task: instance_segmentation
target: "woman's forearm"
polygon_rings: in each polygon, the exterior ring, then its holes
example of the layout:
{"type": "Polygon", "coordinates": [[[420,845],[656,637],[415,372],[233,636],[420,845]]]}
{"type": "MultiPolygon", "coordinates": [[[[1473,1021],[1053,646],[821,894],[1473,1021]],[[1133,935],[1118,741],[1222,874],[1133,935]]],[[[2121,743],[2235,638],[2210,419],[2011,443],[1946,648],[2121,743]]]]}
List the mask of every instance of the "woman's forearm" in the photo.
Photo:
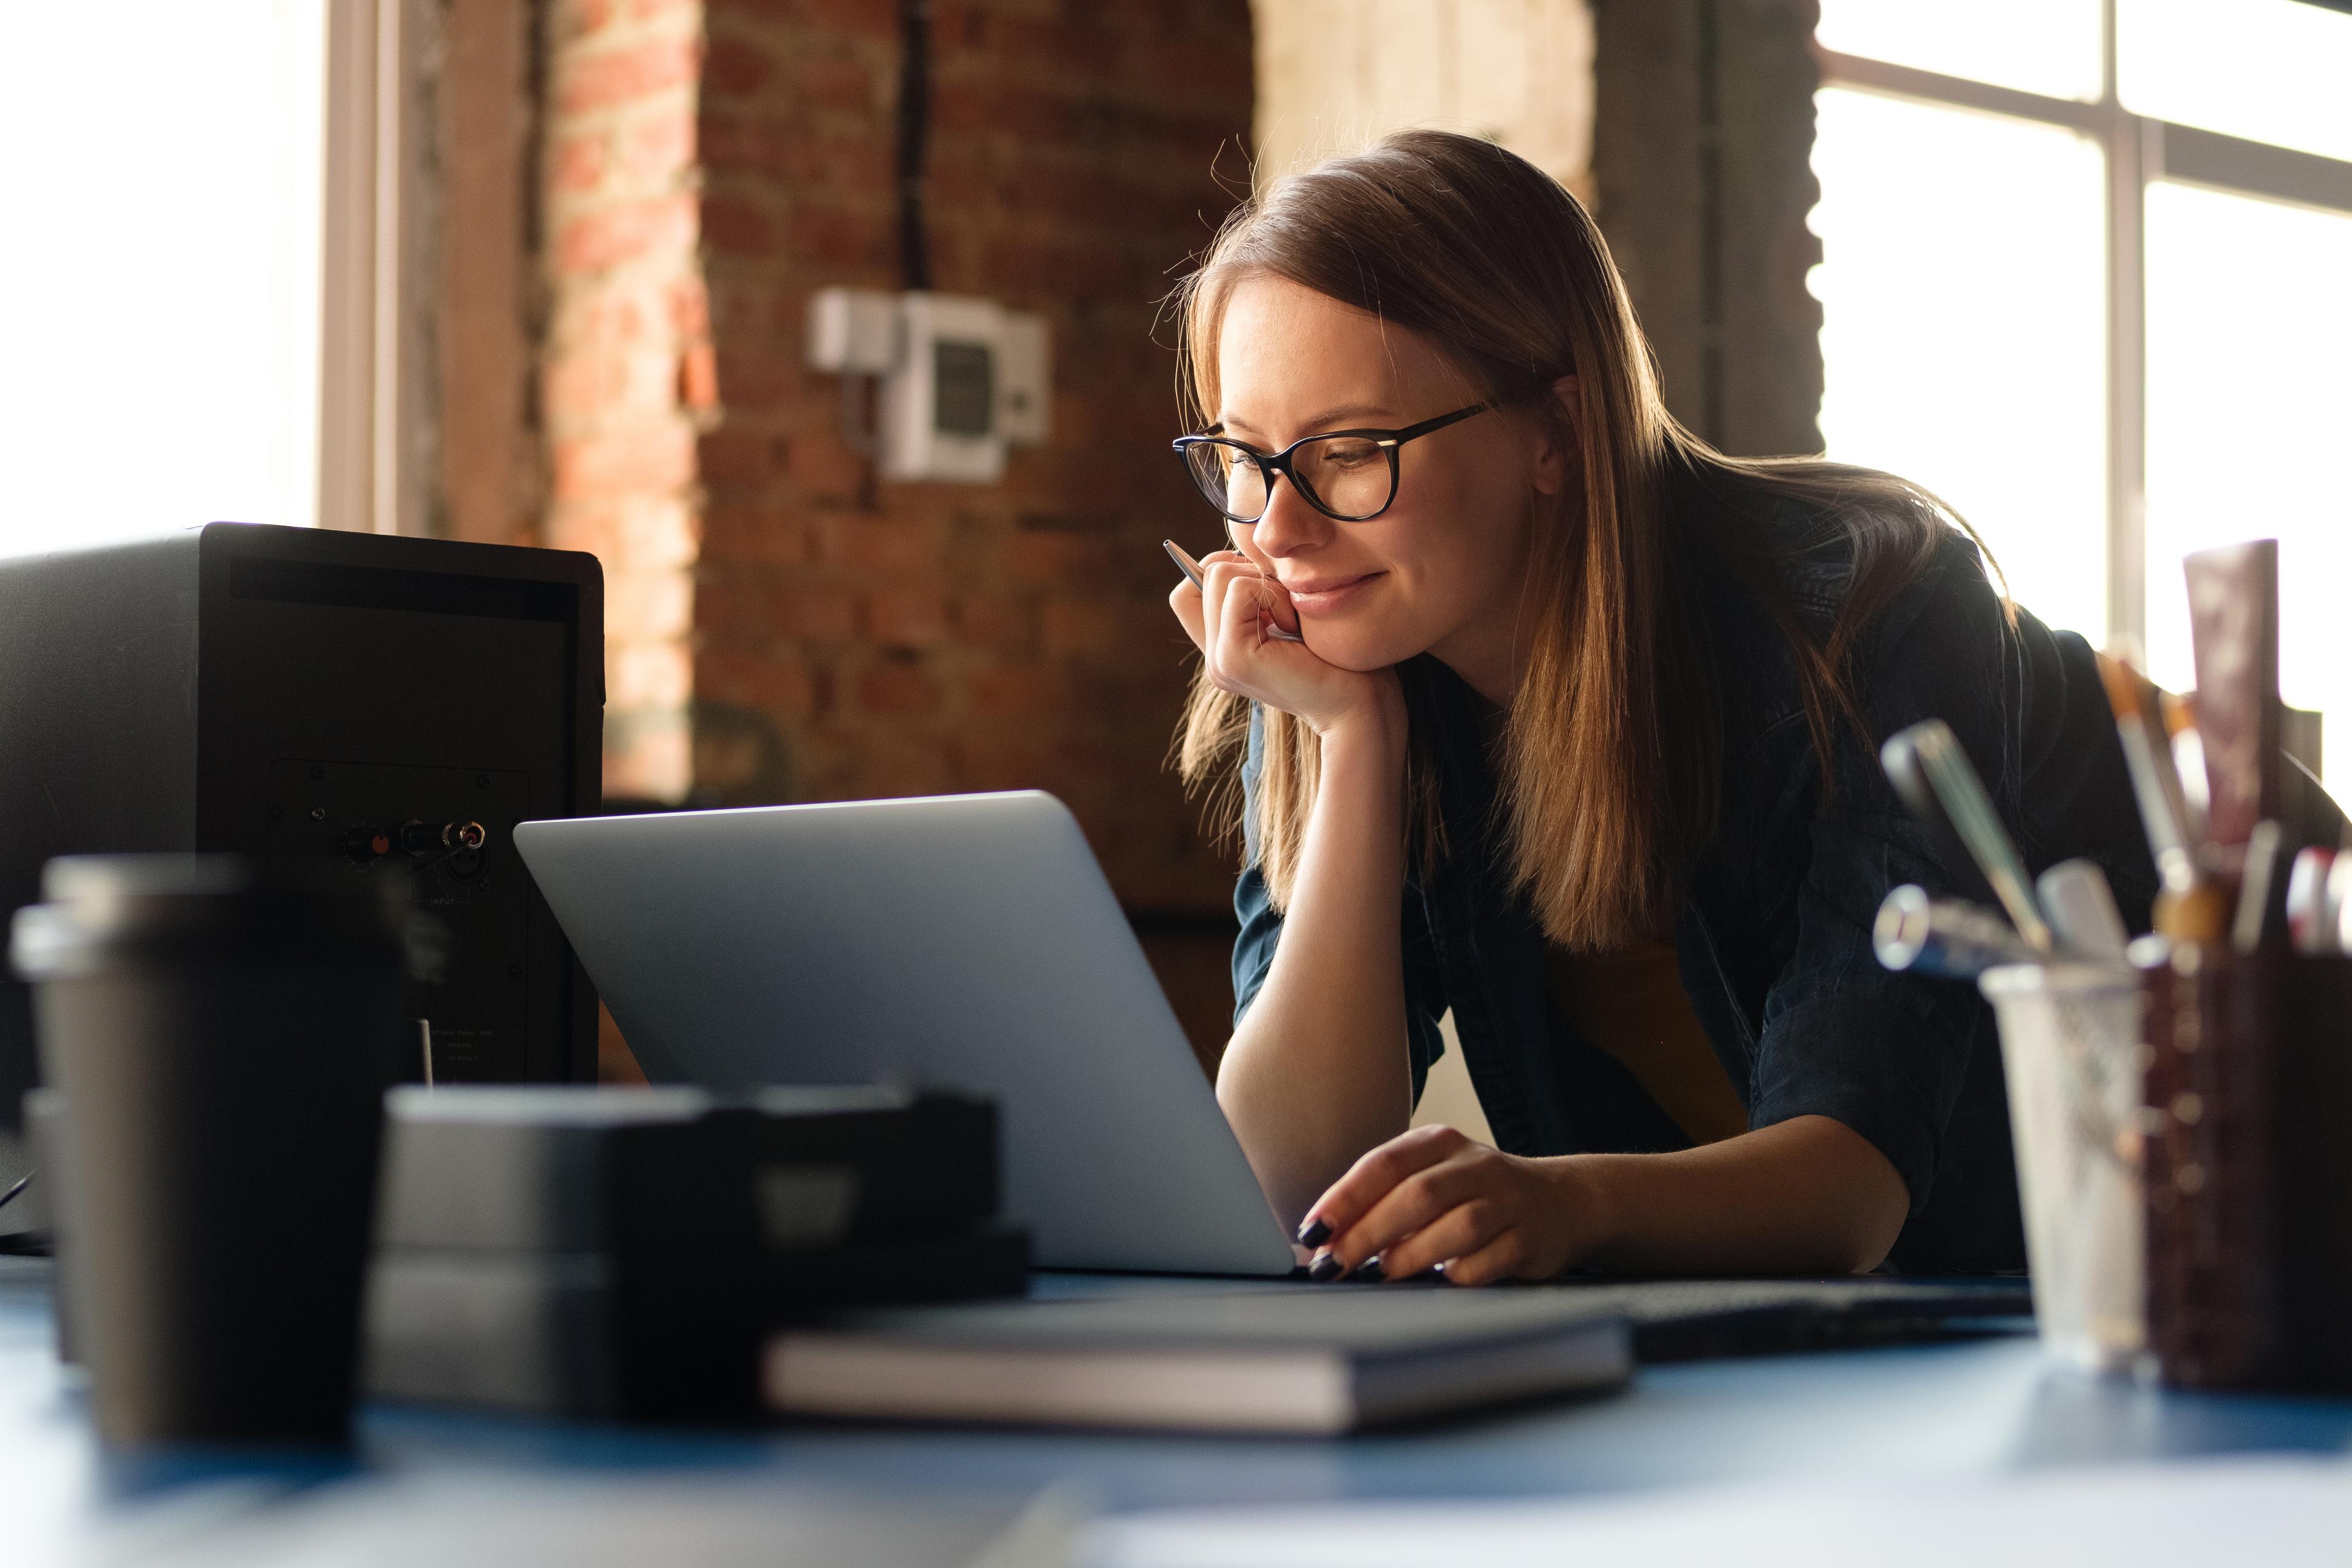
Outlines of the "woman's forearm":
{"type": "Polygon", "coordinates": [[[1405,1129],[1411,1114],[1400,926],[1402,879],[1404,716],[1401,697],[1324,734],[1320,774],[1275,959],[1256,999],[1232,1038],[1218,1073],[1217,1096],[1274,1208],[1290,1225],[1360,1153],[1405,1129]]]}
{"type": "Polygon", "coordinates": [[[1908,1190],[1890,1162],[1861,1134],[1825,1116],[1804,1116],[1696,1149],[1664,1154],[1602,1154],[1562,1157],[1554,1163],[1564,1187],[1563,1201],[1587,1210],[1593,1238],[1576,1261],[1616,1270],[1640,1272],[1839,1273],[1867,1270],[1885,1259],[1908,1212],[1908,1190]]]}

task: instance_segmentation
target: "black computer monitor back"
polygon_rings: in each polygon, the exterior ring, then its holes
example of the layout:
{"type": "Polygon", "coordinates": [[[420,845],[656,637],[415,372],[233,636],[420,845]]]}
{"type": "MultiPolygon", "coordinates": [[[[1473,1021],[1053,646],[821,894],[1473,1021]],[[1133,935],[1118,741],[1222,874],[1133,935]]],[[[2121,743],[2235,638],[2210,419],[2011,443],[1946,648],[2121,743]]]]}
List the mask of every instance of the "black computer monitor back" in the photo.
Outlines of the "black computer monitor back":
{"type": "MultiPolygon", "coordinates": [[[[310,856],[410,869],[444,957],[411,985],[410,1010],[434,1026],[436,1078],[482,1082],[593,1079],[596,1004],[577,963],[510,844],[515,821],[592,812],[601,794],[603,579],[595,558],[583,553],[219,522],[130,543],[0,562],[0,913],[37,899],[40,866],[55,854],[187,849],[310,856]],[[478,822],[488,837],[478,849],[424,842],[441,827],[478,822]]],[[[11,1143],[36,1070],[28,992],[11,976],[0,984],[0,1138],[11,1143]]],[[[17,1151],[0,1147],[0,1172],[22,1161],[17,1151]]]]}

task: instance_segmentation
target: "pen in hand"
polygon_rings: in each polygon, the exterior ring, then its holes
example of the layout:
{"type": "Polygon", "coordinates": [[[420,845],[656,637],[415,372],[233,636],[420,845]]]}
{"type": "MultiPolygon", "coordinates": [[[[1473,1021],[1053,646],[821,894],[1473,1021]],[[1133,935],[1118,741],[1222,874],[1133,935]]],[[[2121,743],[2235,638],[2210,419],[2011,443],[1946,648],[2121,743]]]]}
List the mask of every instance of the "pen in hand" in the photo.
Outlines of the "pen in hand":
{"type": "MultiPolygon", "coordinates": [[[[1163,541],[1163,546],[1171,559],[1196,589],[1204,589],[1203,576],[1199,563],[1171,541],[1163,541]]],[[[1303,644],[1303,637],[1300,633],[1287,630],[1269,618],[1268,633],[1273,639],[1303,644]]]]}

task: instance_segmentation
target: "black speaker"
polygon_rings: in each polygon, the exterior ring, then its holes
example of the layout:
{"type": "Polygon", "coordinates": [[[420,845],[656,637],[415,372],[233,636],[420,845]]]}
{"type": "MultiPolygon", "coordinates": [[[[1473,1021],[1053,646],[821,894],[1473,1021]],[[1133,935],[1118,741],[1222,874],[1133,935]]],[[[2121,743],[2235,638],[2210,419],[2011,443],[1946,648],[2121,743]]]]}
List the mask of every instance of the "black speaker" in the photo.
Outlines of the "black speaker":
{"type": "MultiPolygon", "coordinates": [[[[63,853],[194,850],[314,857],[366,878],[401,868],[412,877],[432,948],[406,996],[409,1016],[430,1022],[434,1078],[465,1081],[593,1081],[596,1058],[596,998],[511,843],[516,822],[593,811],[601,795],[603,579],[598,562],[585,553],[259,525],[217,523],[152,540],[0,562],[0,910],[37,900],[42,863],[63,853]]],[[[0,1132],[15,1133],[35,1066],[28,990],[10,975],[0,989],[0,1132]]]]}

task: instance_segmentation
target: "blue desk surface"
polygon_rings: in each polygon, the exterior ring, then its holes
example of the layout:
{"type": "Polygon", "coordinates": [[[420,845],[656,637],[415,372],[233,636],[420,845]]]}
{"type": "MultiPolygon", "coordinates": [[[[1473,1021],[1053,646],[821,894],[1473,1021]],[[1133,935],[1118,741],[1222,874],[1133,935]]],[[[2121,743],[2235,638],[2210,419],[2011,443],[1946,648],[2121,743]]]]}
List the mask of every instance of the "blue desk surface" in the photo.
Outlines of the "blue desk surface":
{"type": "MultiPolygon", "coordinates": [[[[600,1427],[385,1406],[368,1409],[362,1420],[358,1465],[368,1471],[763,1477],[832,1492],[1005,1497],[1064,1482],[1106,1510],[1345,1500],[1552,1497],[1762,1479],[1961,1476],[2100,1460],[2272,1451],[2338,1453],[2352,1447],[2352,1401],[2181,1394],[2045,1368],[2031,1335],[2012,1334],[1911,1346],[1645,1367],[1625,1394],[1412,1431],[1330,1441],[828,1428],[721,1432],[600,1427]]],[[[132,1472],[100,1462],[78,1395],[53,1359],[45,1268],[0,1258],[0,1485],[12,1516],[63,1531],[107,1502],[173,1482],[235,1476],[294,1484],[319,1475],[293,1462],[228,1471],[194,1460],[132,1472]]],[[[1103,1282],[1041,1276],[1040,1294],[1103,1289],[1103,1282]]],[[[1209,1281],[1129,1281],[1117,1289],[1219,1289],[1209,1281]]]]}

